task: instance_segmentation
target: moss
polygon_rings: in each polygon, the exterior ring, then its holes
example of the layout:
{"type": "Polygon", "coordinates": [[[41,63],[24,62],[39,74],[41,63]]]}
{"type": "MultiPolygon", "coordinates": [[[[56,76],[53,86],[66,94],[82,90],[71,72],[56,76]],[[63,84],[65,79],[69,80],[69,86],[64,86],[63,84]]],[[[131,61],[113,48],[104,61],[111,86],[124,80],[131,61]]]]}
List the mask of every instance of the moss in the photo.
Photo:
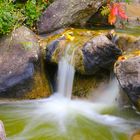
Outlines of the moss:
{"type": "Polygon", "coordinates": [[[26,93],[25,97],[22,98],[31,99],[36,99],[50,96],[51,94],[50,84],[49,83],[47,79],[46,81],[46,78],[44,74],[36,73],[34,77],[34,84],[31,91],[26,93]]]}
{"type": "Polygon", "coordinates": [[[75,76],[73,88],[73,95],[77,97],[80,97],[85,98],[90,96],[93,91],[97,89],[99,85],[103,82],[107,82],[109,79],[109,72],[107,71],[101,71],[103,72],[99,72],[99,74],[94,75],[90,76],[77,74],[75,76]]]}
{"type": "Polygon", "coordinates": [[[74,55],[74,64],[77,69],[77,71],[81,71],[79,72],[84,73],[85,71],[85,69],[83,63],[84,62],[83,59],[84,58],[83,55],[82,51],[80,49],[76,49],[74,55]]]}
{"type": "Polygon", "coordinates": [[[52,92],[51,86],[48,80],[48,78],[46,74],[45,73],[45,68],[43,67],[45,67],[42,57],[41,59],[40,70],[37,70],[37,71],[34,76],[33,79],[34,83],[33,84],[32,90],[26,93],[24,98],[29,99],[34,99],[46,97],[50,96],[52,92]]]}
{"type": "Polygon", "coordinates": [[[117,44],[121,50],[122,50],[124,54],[127,53],[128,53],[139,50],[140,48],[140,38],[139,37],[131,36],[133,35],[122,34],[124,35],[119,34],[118,37],[117,44]]]}
{"type": "Polygon", "coordinates": [[[109,31],[99,30],[95,31],[86,29],[71,28],[67,28],[58,33],[52,35],[46,36],[48,37],[44,39],[44,38],[41,39],[42,47],[45,47],[53,41],[63,36],[65,36],[68,43],[72,43],[75,46],[79,46],[77,47],[81,46],[89,40],[95,36],[96,36],[103,33],[107,33],[109,31]],[[75,38],[72,41],[67,38],[67,35],[71,35],[71,36],[75,38]]]}
{"type": "Polygon", "coordinates": [[[46,97],[50,96],[52,92],[51,85],[46,74],[45,70],[46,66],[45,68],[45,63],[42,55],[40,59],[40,64],[37,65],[35,69],[36,69],[35,75],[34,75],[33,79],[33,83],[32,90],[30,90],[30,91],[26,93],[24,98],[30,99],[34,99],[46,97]]]}

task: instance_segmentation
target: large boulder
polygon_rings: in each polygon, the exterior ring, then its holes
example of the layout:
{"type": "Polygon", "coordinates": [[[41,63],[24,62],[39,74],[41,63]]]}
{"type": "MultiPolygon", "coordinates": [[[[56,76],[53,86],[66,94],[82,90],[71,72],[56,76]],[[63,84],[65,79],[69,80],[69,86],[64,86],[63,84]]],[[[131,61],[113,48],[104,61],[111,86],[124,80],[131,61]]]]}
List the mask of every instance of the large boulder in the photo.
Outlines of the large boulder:
{"type": "Polygon", "coordinates": [[[0,97],[22,98],[32,98],[45,97],[49,95],[50,95],[50,88],[48,82],[49,81],[45,82],[45,78],[42,73],[40,54],[40,52],[38,40],[36,35],[26,27],[22,26],[14,31],[11,35],[1,38],[0,43],[0,97]]]}
{"type": "Polygon", "coordinates": [[[126,94],[127,92],[127,94],[129,98],[136,107],[140,110],[140,53],[139,51],[139,55],[137,54],[139,56],[127,57],[129,58],[123,57],[126,58],[121,60],[121,59],[117,61],[115,65],[115,69],[114,70],[121,87],[126,94]]]}
{"type": "Polygon", "coordinates": [[[81,24],[83,26],[86,22],[93,14],[97,12],[100,7],[107,1],[103,0],[55,0],[43,13],[40,18],[37,25],[38,25],[38,29],[39,33],[45,33],[53,31],[59,28],[61,28],[65,26],[81,24]]]}
{"type": "Polygon", "coordinates": [[[67,54],[72,56],[73,64],[78,72],[82,74],[86,74],[89,75],[94,74],[101,69],[108,69],[112,67],[114,63],[117,59],[120,54],[121,56],[121,52],[116,45],[109,40],[105,34],[98,32],[88,30],[70,29],[65,31],[58,36],[58,35],[51,37],[53,39],[48,38],[48,42],[46,43],[44,48],[46,48],[46,60],[47,62],[56,63],[62,58],[67,50],[67,54]]]}

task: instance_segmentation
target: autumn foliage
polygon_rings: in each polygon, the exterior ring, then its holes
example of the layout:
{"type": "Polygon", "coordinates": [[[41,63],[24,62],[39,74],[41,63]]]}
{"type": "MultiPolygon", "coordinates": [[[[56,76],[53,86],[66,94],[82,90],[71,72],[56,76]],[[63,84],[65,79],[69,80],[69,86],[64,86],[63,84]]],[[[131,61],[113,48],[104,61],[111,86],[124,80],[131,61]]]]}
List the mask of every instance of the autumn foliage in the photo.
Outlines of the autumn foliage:
{"type": "Polygon", "coordinates": [[[102,10],[101,14],[104,15],[108,15],[108,22],[112,25],[116,22],[118,18],[124,20],[126,20],[128,18],[125,12],[125,6],[124,2],[113,2],[109,0],[108,0],[107,5],[108,6],[103,7],[102,10]]]}
{"type": "Polygon", "coordinates": [[[115,2],[117,3],[108,4],[110,11],[108,18],[108,21],[111,25],[115,23],[118,16],[119,17],[122,19],[127,19],[128,18],[126,14],[125,15],[124,4],[123,3],[115,2]]]}

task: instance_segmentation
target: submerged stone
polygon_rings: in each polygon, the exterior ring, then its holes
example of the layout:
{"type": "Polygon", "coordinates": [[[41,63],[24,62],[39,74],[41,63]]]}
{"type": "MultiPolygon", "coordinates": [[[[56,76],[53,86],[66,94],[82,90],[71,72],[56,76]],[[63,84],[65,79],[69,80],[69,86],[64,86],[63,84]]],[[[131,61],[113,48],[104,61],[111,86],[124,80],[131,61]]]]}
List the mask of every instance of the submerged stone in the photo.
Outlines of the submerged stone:
{"type": "Polygon", "coordinates": [[[37,36],[31,31],[27,28],[23,26],[14,31],[11,35],[3,37],[0,41],[0,97],[19,98],[32,98],[45,97],[49,95],[50,95],[50,88],[47,80],[46,85],[44,80],[43,75],[41,72],[42,71],[40,65],[41,67],[40,51],[37,36]],[[40,89],[42,90],[37,90],[40,89]]]}
{"type": "Polygon", "coordinates": [[[114,69],[117,78],[119,82],[121,87],[128,96],[131,101],[136,107],[136,108],[140,110],[140,55],[136,55],[138,56],[125,57],[125,55],[123,59],[120,59],[116,62],[115,67],[115,71],[114,69]]]}

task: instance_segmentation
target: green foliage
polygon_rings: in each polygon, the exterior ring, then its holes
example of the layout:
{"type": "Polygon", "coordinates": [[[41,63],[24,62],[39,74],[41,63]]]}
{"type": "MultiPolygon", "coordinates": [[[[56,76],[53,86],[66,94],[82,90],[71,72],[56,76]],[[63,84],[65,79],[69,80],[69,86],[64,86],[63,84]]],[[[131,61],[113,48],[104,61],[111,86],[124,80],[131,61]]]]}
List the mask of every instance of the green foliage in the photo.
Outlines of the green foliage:
{"type": "Polygon", "coordinates": [[[14,26],[16,23],[18,19],[17,12],[16,14],[17,10],[16,12],[14,5],[10,2],[6,0],[0,0],[0,35],[9,33],[14,27],[14,26]]]}
{"type": "Polygon", "coordinates": [[[109,14],[110,12],[110,10],[108,6],[102,6],[101,13],[102,16],[105,16],[109,14]]]}
{"type": "Polygon", "coordinates": [[[36,0],[28,0],[26,4],[25,5],[25,15],[27,19],[26,20],[26,24],[30,26],[33,26],[34,20],[35,22],[38,18],[40,13],[37,11],[36,4],[36,0]]]}
{"type": "Polygon", "coordinates": [[[22,2],[21,0],[0,0],[0,36],[3,35],[10,33],[13,29],[20,25],[24,24],[31,28],[33,28],[35,27],[35,23],[39,18],[39,17],[44,9],[52,2],[52,0],[47,2],[44,0],[26,0],[26,2],[22,2]]]}
{"type": "Polygon", "coordinates": [[[28,26],[33,27],[35,20],[36,22],[41,14],[41,11],[45,8],[47,7],[47,3],[42,1],[32,0],[28,0],[25,5],[24,10],[25,12],[26,22],[25,22],[28,26]]]}

